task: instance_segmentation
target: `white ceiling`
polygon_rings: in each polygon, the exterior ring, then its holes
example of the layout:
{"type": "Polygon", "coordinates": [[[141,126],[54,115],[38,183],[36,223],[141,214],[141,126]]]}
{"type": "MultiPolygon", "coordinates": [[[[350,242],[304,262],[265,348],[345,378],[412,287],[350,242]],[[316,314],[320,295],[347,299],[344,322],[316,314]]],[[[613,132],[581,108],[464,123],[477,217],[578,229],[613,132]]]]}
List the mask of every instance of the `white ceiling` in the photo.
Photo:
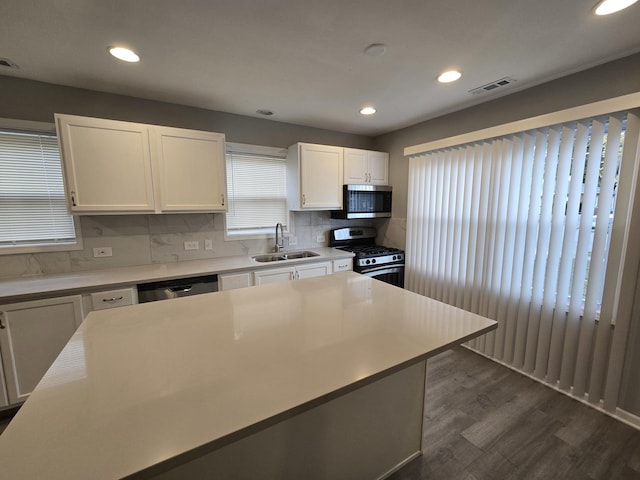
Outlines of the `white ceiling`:
{"type": "Polygon", "coordinates": [[[609,17],[596,17],[592,12],[595,0],[325,0],[1,0],[0,5],[0,56],[18,63],[20,69],[0,68],[0,74],[253,116],[258,108],[274,110],[273,120],[368,135],[384,133],[522,89],[620,57],[640,51],[640,3],[609,17]],[[125,64],[110,57],[105,50],[108,45],[132,46],[142,57],[140,64],[125,64]],[[511,86],[478,96],[470,95],[469,90],[507,76],[518,80],[511,86]],[[451,65],[461,69],[464,77],[452,85],[439,85],[434,77],[451,65]],[[377,58],[363,54],[365,48],[374,42],[388,45],[387,53],[377,58]],[[357,112],[365,105],[374,105],[379,113],[366,118],[357,112]]]}

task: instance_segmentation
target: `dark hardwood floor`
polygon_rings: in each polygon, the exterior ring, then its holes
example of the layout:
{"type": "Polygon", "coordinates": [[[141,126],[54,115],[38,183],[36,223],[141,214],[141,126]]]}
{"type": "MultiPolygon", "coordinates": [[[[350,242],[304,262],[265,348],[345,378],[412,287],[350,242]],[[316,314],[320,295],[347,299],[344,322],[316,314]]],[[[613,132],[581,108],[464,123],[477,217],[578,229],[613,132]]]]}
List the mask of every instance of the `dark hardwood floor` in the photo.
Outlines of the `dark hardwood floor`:
{"type": "Polygon", "coordinates": [[[427,392],[423,438],[423,455],[389,478],[395,480],[566,480],[615,480],[640,479],[640,432],[581,403],[463,348],[455,348],[428,361],[427,392]]]}

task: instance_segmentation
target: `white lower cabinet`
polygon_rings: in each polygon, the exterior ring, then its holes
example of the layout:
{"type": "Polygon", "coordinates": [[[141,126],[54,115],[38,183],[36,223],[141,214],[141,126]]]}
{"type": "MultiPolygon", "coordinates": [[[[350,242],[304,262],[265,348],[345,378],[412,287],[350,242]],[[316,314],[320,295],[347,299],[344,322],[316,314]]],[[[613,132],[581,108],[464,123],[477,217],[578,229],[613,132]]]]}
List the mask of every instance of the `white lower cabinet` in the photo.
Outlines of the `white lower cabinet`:
{"type": "Polygon", "coordinates": [[[39,382],[83,320],[82,295],[69,296],[9,304],[0,306],[0,350],[5,377],[9,404],[17,404],[24,401],[39,382]]]}
{"type": "Polygon", "coordinates": [[[353,259],[351,258],[345,258],[347,259],[342,259],[334,260],[333,263],[333,273],[341,272],[342,271],[352,271],[353,269],[353,259]]]}
{"type": "Polygon", "coordinates": [[[300,279],[316,277],[321,276],[328,275],[332,273],[332,266],[331,262],[322,262],[318,263],[305,264],[300,265],[295,268],[296,272],[294,279],[300,279]]]}
{"type": "Polygon", "coordinates": [[[254,282],[255,286],[294,280],[295,268],[293,267],[281,267],[283,268],[265,269],[254,272],[254,282]]]}
{"type": "Polygon", "coordinates": [[[7,407],[9,403],[4,375],[2,374],[3,370],[3,366],[1,356],[0,357],[0,408],[7,407]]]}
{"type": "Polygon", "coordinates": [[[252,279],[253,275],[249,272],[245,272],[243,273],[236,273],[222,274],[218,275],[218,287],[220,291],[230,290],[235,289],[248,287],[253,285],[252,279]]]}
{"type": "Polygon", "coordinates": [[[287,267],[261,270],[254,272],[254,281],[255,285],[262,285],[300,279],[322,276],[327,275],[332,273],[332,266],[331,262],[320,262],[287,267]]]}

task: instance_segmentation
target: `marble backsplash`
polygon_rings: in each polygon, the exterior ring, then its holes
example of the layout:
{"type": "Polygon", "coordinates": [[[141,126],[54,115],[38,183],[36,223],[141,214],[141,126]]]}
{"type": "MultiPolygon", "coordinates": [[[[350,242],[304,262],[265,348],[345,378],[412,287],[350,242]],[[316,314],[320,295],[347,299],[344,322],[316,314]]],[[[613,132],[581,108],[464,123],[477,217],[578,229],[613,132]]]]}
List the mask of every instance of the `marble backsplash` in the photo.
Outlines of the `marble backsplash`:
{"type": "MultiPolygon", "coordinates": [[[[224,214],[191,214],[99,216],[84,216],[80,218],[84,249],[75,251],[8,255],[0,255],[0,278],[5,279],[46,274],[64,273],[157,263],[162,263],[240,255],[248,255],[272,251],[274,239],[224,240],[224,214]],[[112,247],[113,257],[93,258],[93,247],[112,247]],[[197,241],[201,244],[198,250],[184,250],[184,241],[197,241]],[[205,250],[205,240],[212,240],[212,250],[205,250]]],[[[351,225],[375,226],[379,228],[384,220],[351,221],[331,219],[329,212],[291,212],[292,234],[297,240],[297,245],[291,246],[292,250],[328,246],[329,229],[351,225]],[[324,235],[325,242],[316,242],[319,235],[324,235]]]]}

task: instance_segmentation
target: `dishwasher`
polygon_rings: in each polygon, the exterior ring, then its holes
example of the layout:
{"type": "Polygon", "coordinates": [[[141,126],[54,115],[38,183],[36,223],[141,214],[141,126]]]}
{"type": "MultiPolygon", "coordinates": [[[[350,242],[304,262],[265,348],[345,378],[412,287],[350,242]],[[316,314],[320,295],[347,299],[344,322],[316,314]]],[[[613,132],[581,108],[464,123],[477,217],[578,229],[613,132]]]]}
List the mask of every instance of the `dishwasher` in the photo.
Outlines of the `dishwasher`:
{"type": "Polygon", "coordinates": [[[138,302],[141,303],[195,295],[214,292],[218,291],[218,279],[217,275],[208,275],[155,282],[143,283],[137,285],[138,293],[138,302]]]}

